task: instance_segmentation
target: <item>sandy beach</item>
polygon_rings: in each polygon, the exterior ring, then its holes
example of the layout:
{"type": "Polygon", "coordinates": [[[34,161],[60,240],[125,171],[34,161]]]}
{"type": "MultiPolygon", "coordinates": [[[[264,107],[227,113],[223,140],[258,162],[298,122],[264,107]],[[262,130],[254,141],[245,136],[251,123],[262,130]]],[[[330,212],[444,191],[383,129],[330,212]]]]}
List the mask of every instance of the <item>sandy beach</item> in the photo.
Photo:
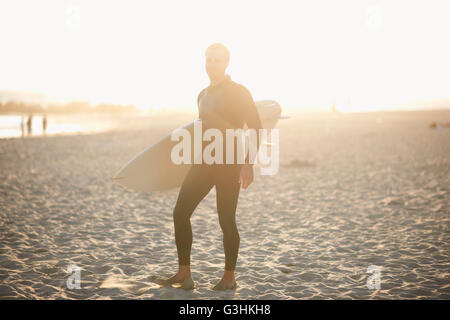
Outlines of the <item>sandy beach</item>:
{"type": "Polygon", "coordinates": [[[217,214],[214,188],[197,208],[191,219],[194,237],[191,268],[197,287],[194,291],[158,287],[156,279],[174,274],[178,267],[172,216],[178,189],[163,193],[135,193],[114,184],[111,178],[126,161],[179,126],[194,119],[196,115],[173,117],[161,115],[150,117],[136,129],[126,129],[132,120],[116,130],[101,133],[65,136],[0,139],[0,299],[450,299],[450,128],[429,129],[431,121],[450,122],[450,111],[412,111],[342,114],[316,113],[299,113],[279,122],[280,150],[280,169],[276,176],[257,176],[248,190],[241,190],[237,212],[237,221],[241,240],[236,271],[237,291],[217,292],[210,289],[222,276],[224,261],[222,237],[217,214]],[[80,267],[80,289],[68,289],[68,266],[80,267]],[[369,266],[376,266],[380,272],[380,289],[368,289],[369,266]]]}

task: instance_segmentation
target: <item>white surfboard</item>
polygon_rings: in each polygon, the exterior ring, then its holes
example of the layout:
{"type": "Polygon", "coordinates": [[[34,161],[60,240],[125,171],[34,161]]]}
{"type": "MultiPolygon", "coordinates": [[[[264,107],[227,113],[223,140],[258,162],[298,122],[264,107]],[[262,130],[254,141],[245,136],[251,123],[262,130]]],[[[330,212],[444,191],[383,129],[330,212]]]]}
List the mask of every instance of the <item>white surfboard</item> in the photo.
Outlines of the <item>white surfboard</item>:
{"type": "MultiPolygon", "coordinates": [[[[122,167],[113,178],[113,181],[128,189],[140,192],[165,191],[181,186],[182,183],[191,165],[189,164],[176,164],[171,161],[171,151],[173,147],[179,143],[179,141],[171,141],[171,133],[161,140],[138,154],[124,165],[122,167]]],[[[270,100],[255,101],[259,116],[263,127],[268,129],[274,128],[280,117],[281,111],[281,107],[277,102],[270,100]]],[[[190,132],[192,137],[195,121],[182,127],[190,132]]]]}

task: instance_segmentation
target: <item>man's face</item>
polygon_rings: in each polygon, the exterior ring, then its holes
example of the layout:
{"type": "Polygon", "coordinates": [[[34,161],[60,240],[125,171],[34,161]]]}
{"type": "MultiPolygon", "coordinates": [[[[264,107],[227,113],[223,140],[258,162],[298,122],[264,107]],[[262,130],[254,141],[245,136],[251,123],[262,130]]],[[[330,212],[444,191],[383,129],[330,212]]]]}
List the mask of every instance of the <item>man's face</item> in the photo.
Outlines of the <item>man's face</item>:
{"type": "Polygon", "coordinates": [[[214,49],[208,49],[205,54],[206,59],[205,64],[207,73],[210,79],[217,79],[223,76],[228,65],[226,54],[222,50],[214,49]]]}

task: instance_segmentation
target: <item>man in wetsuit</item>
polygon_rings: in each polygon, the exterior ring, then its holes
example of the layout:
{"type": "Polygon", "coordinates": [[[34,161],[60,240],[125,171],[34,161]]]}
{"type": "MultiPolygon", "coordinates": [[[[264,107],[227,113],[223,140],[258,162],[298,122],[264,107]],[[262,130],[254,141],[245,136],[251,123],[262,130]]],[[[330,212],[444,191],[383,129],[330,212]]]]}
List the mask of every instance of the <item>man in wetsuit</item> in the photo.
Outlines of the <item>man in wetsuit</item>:
{"type": "MultiPolygon", "coordinates": [[[[193,164],[180,189],[176,205],[173,212],[176,244],[178,254],[179,270],[175,275],[160,282],[165,285],[178,284],[185,289],[193,289],[194,285],[190,270],[190,255],[192,243],[192,233],[190,221],[190,217],[201,200],[208,194],[212,187],[216,186],[217,206],[220,226],[223,232],[223,242],[225,254],[225,270],[222,279],[212,289],[217,290],[236,289],[236,283],[234,273],[238,254],[240,238],[236,224],[235,216],[240,188],[246,189],[253,182],[253,166],[255,154],[249,153],[245,159],[245,163],[237,163],[236,145],[234,151],[235,156],[232,164],[226,163],[225,130],[243,128],[245,122],[248,127],[256,130],[257,136],[262,127],[256,107],[251,95],[245,87],[231,80],[230,76],[224,72],[228,66],[230,55],[228,50],[223,44],[215,43],[206,49],[206,71],[210,79],[210,85],[201,91],[197,99],[199,111],[199,117],[202,121],[202,130],[213,128],[218,129],[223,133],[223,164],[216,163],[210,164],[193,164]]],[[[257,149],[259,146],[259,139],[257,139],[257,149]]]]}

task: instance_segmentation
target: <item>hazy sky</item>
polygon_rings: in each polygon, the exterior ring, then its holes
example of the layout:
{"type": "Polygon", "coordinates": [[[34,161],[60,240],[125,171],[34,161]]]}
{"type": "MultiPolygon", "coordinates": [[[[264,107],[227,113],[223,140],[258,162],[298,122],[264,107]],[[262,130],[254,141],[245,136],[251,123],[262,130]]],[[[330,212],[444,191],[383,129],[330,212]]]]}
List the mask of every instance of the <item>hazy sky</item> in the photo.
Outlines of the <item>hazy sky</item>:
{"type": "Polygon", "coordinates": [[[373,1],[356,0],[352,1],[247,1],[242,0],[232,1],[67,1],[63,0],[35,1],[1,0],[0,5],[0,90],[42,91],[56,97],[70,99],[89,99],[92,103],[107,102],[134,104],[139,107],[183,107],[196,111],[197,93],[209,83],[204,68],[204,49],[213,42],[222,42],[231,49],[231,62],[228,70],[232,79],[245,85],[256,99],[275,99],[285,107],[328,106],[335,100],[340,108],[350,110],[390,108],[406,102],[423,99],[450,98],[450,46],[449,42],[450,26],[449,12],[450,1],[373,1]]]}

